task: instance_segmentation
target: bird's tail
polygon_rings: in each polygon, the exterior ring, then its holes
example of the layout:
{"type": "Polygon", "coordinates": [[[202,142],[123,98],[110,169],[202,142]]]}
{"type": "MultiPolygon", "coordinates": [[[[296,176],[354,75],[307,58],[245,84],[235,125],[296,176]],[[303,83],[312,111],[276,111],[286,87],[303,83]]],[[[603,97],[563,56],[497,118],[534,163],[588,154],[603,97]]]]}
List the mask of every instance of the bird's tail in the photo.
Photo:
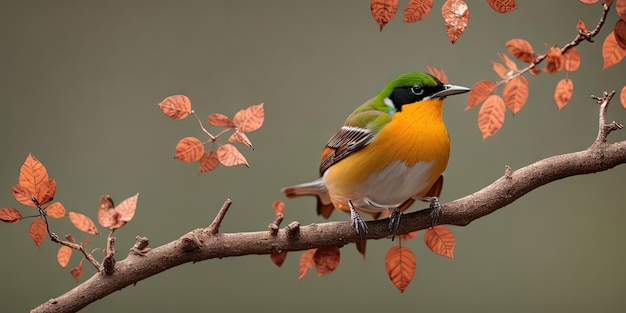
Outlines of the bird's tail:
{"type": "Polygon", "coordinates": [[[293,198],[303,196],[316,196],[317,200],[317,214],[322,216],[325,218],[329,218],[334,209],[334,207],[332,203],[326,187],[324,183],[322,178],[306,183],[296,185],[282,188],[281,191],[289,198],[293,198]]]}

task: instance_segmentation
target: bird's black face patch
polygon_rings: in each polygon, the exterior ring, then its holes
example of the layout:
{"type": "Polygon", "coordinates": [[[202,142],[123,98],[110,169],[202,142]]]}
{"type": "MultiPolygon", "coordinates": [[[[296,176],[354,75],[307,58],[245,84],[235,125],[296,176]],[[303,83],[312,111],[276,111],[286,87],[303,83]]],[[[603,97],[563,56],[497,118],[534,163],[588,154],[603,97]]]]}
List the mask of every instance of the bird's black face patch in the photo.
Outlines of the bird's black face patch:
{"type": "Polygon", "coordinates": [[[444,89],[443,84],[439,82],[434,86],[422,86],[416,85],[408,87],[398,87],[394,88],[389,97],[397,111],[401,111],[403,104],[409,104],[414,103],[422,100],[426,97],[432,96],[434,94],[444,89]]]}

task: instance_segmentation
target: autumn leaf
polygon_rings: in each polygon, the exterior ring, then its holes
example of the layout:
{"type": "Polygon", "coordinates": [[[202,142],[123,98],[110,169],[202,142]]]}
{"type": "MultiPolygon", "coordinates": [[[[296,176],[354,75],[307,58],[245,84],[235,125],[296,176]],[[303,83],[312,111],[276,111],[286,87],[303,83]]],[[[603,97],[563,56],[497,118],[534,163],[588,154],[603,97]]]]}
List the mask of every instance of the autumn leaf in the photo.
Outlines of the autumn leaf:
{"type": "Polygon", "coordinates": [[[424,236],[424,240],[426,244],[434,253],[453,259],[454,257],[455,238],[449,228],[444,225],[437,225],[428,229],[428,230],[424,236]]]}
{"type": "Polygon", "coordinates": [[[615,6],[616,11],[621,20],[622,20],[626,21],[626,0],[617,0],[615,6]]]}
{"type": "Polygon", "coordinates": [[[237,112],[234,117],[233,120],[234,125],[237,126],[239,131],[245,133],[254,131],[258,129],[262,126],[264,119],[264,103],[259,103],[261,104],[251,106],[245,109],[243,109],[237,112]]]}
{"type": "Polygon", "coordinates": [[[594,4],[598,2],[600,0],[579,0],[581,3],[586,4],[594,4]]]}
{"type": "Polygon", "coordinates": [[[15,209],[10,207],[8,207],[0,209],[0,220],[7,223],[11,224],[15,224],[19,222],[22,218],[22,216],[20,212],[15,209]]]}
{"type": "Polygon", "coordinates": [[[79,282],[82,275],[83,269],[83,263],[84,257],[79,263],[79,265],[71,270],[70,273],[72,276],[76,281],[77,282],[79,282]]]}
{"type": "Polygon", "coordinates": [[[514,114],[518,113],[525,104],[528,98],[529,89],[527,79],[523,76],[517,76],[509,81],[505,86],[503,90],[503,98],[506,104],[510,111],[514,114]]]}
{"type": "Polygon", "coordinates": [[[48,187],[49,188],[45,188],[44,187],[45,191],[42,196],[40,194],[41,199],[38,199],[41,205],[51,202],[53,200],[56,190],[56,181],[53,179],[49,179],[47,183],[48,187]]]}
{"type": "Polygon", "coordinates": [[[510,71],[518,71],[518,69],[516,63],[509,58],[506,54],[498,53],[498,55],[510,71]]]}
{"type": "Polygon", "coordinates": [[[374,19],[378,24],[381,32],[383,27],[393,19],[398,9],[398,0],[371,0],[370,7],[371,13],[374,19]]]}
{"type": "Polygon", "coordinates": [[[544,69],[545,73],[556,73],[562,70],[564,66],[564,62],[565,58],[558,47],[551,47],[547,53],[545,58],[546,62],[546,65],[544,69]]]}
{"type": "Polygon", "coordinates": [[[313,257],[317,249],[309,249],[304,252],[301,257],[300,260],[298,268],[298,280],[301,280],[306,274],[309,270],[315,266],[315,261],[314,263],[313,257]]]}
{"type": "Polygon", "coordinates": [[[512,39],[506,42],[505,45],[510,54],[518,59],[523,62],[529,63],[533,62],[535,57],[533,49],[529,42],[523,39],[516,38],[518,39],[512,39]]]}
{"type": "Polygon", "coordinates": [[[474,85],[471,89],[468,95],[468,104],[465,110],[471,109],[477,106],[485,100],[489,96],[495,91],[496,85],[493,81],[489,80],[482,80],[474,85]]]}
{"type": "Polygon", "coordinates": [[[573,81],[568,78],[564,78],[557,83],[554,94],[554,100],[559,110],[566,106],[570,99],[571,99],[574,86],[573,85],[573,81]]]}
{"type": "Polygon", "coordinates": [[[313,260],[317,270],[319,276],[333,272],[339,264],[340,258],[340,249],[337,247],[323,247],[321,248],[317,248],[313,256],[313,260]]]}
{"type": "Polygon", "coordinates": [[[198,175],[202,174],[200,173],[208,172],[214,169],[219,165],[219,161],[216,153],[212,151],[207,151],[209,152],[205,152],[199,161],[200,164],[198,172],[198,175]]]}
{"type": "Polygon", "coordinates": [[[158,104],[159,107],[164,114],[169,117],[176,120],[181,120],[185,118],[192,113],[190,100],[187,96],[183,95],[174,95],[166,98],[158,104]]]}
{"type": "Polygon", "coordinates": [[[251,148],[252,148],[252,144],[246,134],[237,129],[229,138],[228,141],[231,142],[239,142],[251,148]]]}
{"type": "Polygon", "coordinates": [[[93,221],[88,217],[80,213],[73,212],[69,212],[68,214],[70,220],[75,227],[80,230],[84,232],[89,234],[96,235],[99,233],[93,221]]]}
{"type": "Polygon", "coordinates": [[[281,252],[269,254],[272,261],[277,267],[281,267],[285,260],[287,255],[287,251],[281,251],[281,252]]]}
{"type": "Polygon", "coordinates": [[[82,240],[80,244],[83,246],[84,246],[88,245],[91,241],[92,240],[88,237],[86,237],[86,238],[82,240]]]}
{"type": "Polygon", "coordinates": [[[566,51],[563,55],[565,64],[564,63],[565,70],[569,72],[573,72],[577,70],[579,68],[581,61],[581,57],[579,51],[574,47],[572,47],[566,51]]]}
{"type": "Polygon", "coordinates": [[[478,125],[483,137],[483,141],[487,138],[497,133],[504,123],[506,107],[504,101],[500,96],[496,95],[490,95],[484,102],[479,111],[478,116],[478,125]]]}
{"type": "Polygon", "coordinates": [[[418,233],[418,231],[414,231],[404,234],[398,235],[396,236],[399,240],[404,241],[408,241],[416,237],[418,233]]]}
{"type": "Polygon", "coordinates": [[[249,167],[248,163],[244,156],[240,153],[236,147],[231,144],[227,144],[223,145],[220,145],[217,150],[217,155],[220,162],[221,163],[226,166],[233,166],[243,164],[247,167],[249,167]]]}
{"type": "Polygon", "coordinates": [[[56,183],[52,182],[44,165],[33,156],[29,154],[21,167],[18,182],[19,187],[15,186],[12,190],[14,196],[17,201],[28,206],[36,208],[37,207],[30,198],[35,197],[41,206],[51,201],[54,195],[54,190],[50,190],[53,186],[56,190],[56,183]]]}
{"type": "Polygon", "coordinates": [[[443,15],[446,31],[449,39],[453,45],[461,35],[467,26],[470,15],[469,6],[462,0],[446,0],[442,7],[442,17],[443,15]]]}
{"type": "Polygon", "coordinates": [[[427,65],[427,69],[430,74],[435,77],[440,81],[445,84],[448,84],[448,80],[447,76],[444,71],[442,67],[439,69],[434,67],[428,66],[427,65]]]}
{"type": "Polygon", "coordinates": [[[124,224],[120,225],[118,228],[124,225],[126,223],[131,221],[134,216],[136,209],[138,198],[139,193],[138,193],[124,200],[116,206],[115,210],[119,213],[120,219],[124,224]]]}
{"type": "Polygon", "coordinates": [[[15,200],[24,205],[34,207],[36,208],[36,206],[32,200],[32,197],[29,191],[24,188],[18,184],[14,186],[13,186],[11,191],[13,196],[15,200]]]}
{"type": "Polygon", "coordinates": [[[61,246],[58,251],[57,254],[57,260],[61,267],[66,267],[70,260],[72,254],[72,250],[70,247],[66,246],[61,246]]]}
{"type": "Polygon", "coordinates": [[[283,201],[279,200],[275,200],[272,204],[272,207],[274,211],[276,216],[284,216],[284,211],[285,205],[283,201]]]}
{"type": "Polygon", "coordinates": [[[40,217],[37,217],[31,224],[29,228],[29,233],[36,245],[39,249],[41,244],[46,237],[47,233],[47,229],[45,221],[40,217]]]}
{"type": "Polygon", "coordinates": [[[205,151],[204,146],[200,140],[194,137],[186,137],[181,139],[176,146],[175,158],[180,160],[184,162],[194,162],[200,160],[205,151]]]}
{"type": "Polygon", "coordinates": [[[55,202],[46,207],[45,211],[47,216],[54,218],[61,218],[65,216],[66,212],[66,211],[63,205],[59,202],[55,202]]]}
{"type": "Polygon", "coordinates": [[[517,8],[515,1],[516,0],[489,0],[487,1],[491,8],[497,12],[502,13],[507,13],[516,10],[517,8]]]}
{"type": "Polygon", "coordinates": [[[105,195],[100,198],[99,202],[98,217],[98,221],[100,225],[106,228],[109,228],[117,224],[119,220],[119,214],[115,211],[114,204],[112,199],[109,195],[105,195]]]}
{"type": "Polygon", "coordinates": [[[626,86],[624,86],[621,91],[620,94],[620,100],[622,105],[626,110],[626,86]]]}
{"type": "Polygon", "coordinates": [[[362,256],[364,261],[366,258],[366,253],[367,241],[365,238],[364,240],[360,240],[355,243],[357,250],[362,256]]]}
{"type": "Polygon", "coordinates": [[[233,127],[234,123],[226,116],[222,114],[216,113],[208,115],[207,119],[210,124],[214,126],[224,126],[233,127]]]}
{"type": "Polygon", "coordinates": [[[622,19],[621,19],[616,22],[616,24],[614,28],[614,32],[618,46],[623,49],[626,49],[626,21],[622,19]]]}
{"type": "Polygon", "coordinates": [[[396,288],[398,288],[401,293],[404,292],[412,280],[415,273],[416,265],[416,260],[412,251],[406,247],[397,245],[390,248],[387,252],[385,260],[386,271],[390,279],[396,288]]]}
{"type": "Polygon", "coordinates": [[[626,55],[626,49],[622,49],[617,42],[614,31],[607,35],[602,47],[602,54],[604,63],[603,70],[607,68],[620,62],[626,55]]]}
{"type": "Polygon", "coordinates": [[[588,34],[589,32],[589,31],[586,25],[582,20],[578,20],[577,25],[577,29],[578,29],[580,33],[584,34],[588,34]]]}
{"type": "Polygon", "coordinates": [[[506,68],[503,64],[499,63],[500,62],[491,61],[492,65],[492,68],[500,78],[504,79],[508,79],[509,78],[510,70],[506,68]]]}
{"type": "Polygon", "coordinates": [[[409,23],[413,23],[418,21],[426,17],[430,13],[432,9],[434,4],[434,0],[410,0],[406,7],[405,6],[403,21],[409,23]]]}

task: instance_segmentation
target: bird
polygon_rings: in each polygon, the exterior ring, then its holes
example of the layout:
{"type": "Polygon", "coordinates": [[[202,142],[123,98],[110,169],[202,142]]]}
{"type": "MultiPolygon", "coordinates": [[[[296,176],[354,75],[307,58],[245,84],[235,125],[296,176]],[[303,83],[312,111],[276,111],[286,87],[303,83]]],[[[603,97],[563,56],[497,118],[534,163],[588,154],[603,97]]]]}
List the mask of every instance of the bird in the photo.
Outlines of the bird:
{"type": "Polygon", "coordinates": [[[443,173],[447,166],[450,152],[450,139],[443,120],[442,112],[445,97],[466,93],[471,88],[444,83],[432,75],[422,72],[410,72],[398,76],[387,84],[379,94],[359,106],[348,116],[343,125],[328,141],[321,154],[318,179],[305,183],[282,188],[282,192],[289,198],[309,195],[317,197],[317,213],[327,218],[334,209],[349,212],[352,226],[358,238],[362,240],[366,238],[368,229],[359,212],[369,213],[376,219],[385,209],[390,211],[388,227],[392,240],[398,231],[402,212],[417,200],[430,201],[430,214],[434,225],[441,213],[441,206],[438,198],[443,182],[443,173]]]}

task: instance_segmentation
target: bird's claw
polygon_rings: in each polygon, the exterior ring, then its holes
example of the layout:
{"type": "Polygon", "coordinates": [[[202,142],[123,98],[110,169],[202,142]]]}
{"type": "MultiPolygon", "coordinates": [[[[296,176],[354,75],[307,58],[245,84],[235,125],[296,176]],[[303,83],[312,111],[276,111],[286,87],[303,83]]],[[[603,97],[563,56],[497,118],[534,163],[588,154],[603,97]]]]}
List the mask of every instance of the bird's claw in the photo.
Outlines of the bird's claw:
{"type": "Polygon", "coordinates": [[[401,217],[402,217],[402,213],[398,208],[394,208],[390,215],[389,219],[388,228],[389,233],[391,233],[391,240],[393,241],[399,229],[401,217]]]}
{"type": "Polygon", "coordinates": [[[433,226],[437,224],[442,213],[442,210],[440,202],[438,198],[439,197],[431,197],[428,199],[430,202],[430,210],[431,222],[433,226]]]}
{"type": "Polygon", "coordinates": [[[354,207],[351,202],[350,200],[349,203],[351,218],[351,223],[359,240],[364,240],[366,237],[368,229],[367,225],[361,218],[359,214],[354,207]]]}

